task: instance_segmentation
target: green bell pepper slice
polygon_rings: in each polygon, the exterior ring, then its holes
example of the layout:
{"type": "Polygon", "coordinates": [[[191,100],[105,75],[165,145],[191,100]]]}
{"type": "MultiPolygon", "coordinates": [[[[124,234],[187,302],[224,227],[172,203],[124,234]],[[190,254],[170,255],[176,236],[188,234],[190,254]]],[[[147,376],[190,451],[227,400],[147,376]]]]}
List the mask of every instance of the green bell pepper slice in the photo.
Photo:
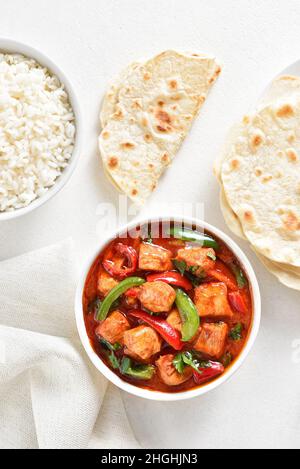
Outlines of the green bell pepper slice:
{"type": "Polygon", "coordinates": [[[151,380],[155,372],[155,367],[151,365],[133,365],[132,361],[131,359],[126,357],[127,358],[123,358],[120,368],[120,372],[124,375],[137,379],[142,380],[151,380]]]}
{"type": "Polygon", "coordinates": [[[102,321],[106,319],[111,307],[116,300],[129,289],[135,287],[143,285],[146,281],[144,279],[137,277],[129,277],[121,282],[115,287],[114,287],[106,297],[100,307],[96,318],[98,321],[102,321]]]}
{"type": "Polygon", "coordinates": [[[191,229],[186,229],[175,226],[171,228],[169,234],[175,238],[183,241],[190,242],[198,243],[205,247],[214,248],[212,249],[219,250],[220,248],[219,243],[214,239],[210,236],[203,234],[191,229]]]}
{"type": "Polygon", "coordinates": [[[188,342],[195,337],[199,328],[200,324],[200,317],[195,305],[189,296],[181,289],[177,289],[176,294],[176,305],[180,314],[183,323],[182,330],[182,342],[188,342]]]}

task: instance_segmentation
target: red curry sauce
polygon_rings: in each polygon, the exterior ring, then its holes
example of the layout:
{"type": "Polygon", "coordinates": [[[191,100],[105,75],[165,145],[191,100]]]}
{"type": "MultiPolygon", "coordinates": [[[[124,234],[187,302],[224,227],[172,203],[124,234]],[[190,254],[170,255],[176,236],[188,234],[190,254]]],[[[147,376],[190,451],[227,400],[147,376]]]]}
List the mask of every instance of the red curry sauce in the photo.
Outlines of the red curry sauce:
{"type": "MultiPolygon", "coordinates": [[[[147,243],[149,239],[127,237],[121,236],[112,241],[100,254],[92,266],[86,280],[83,297],[84,319],[88,336],[94,350],[107,366],[123,380],[136,386],[150,390],[173,393],[186,391],[199,387],[193,375],[185,382],[175,386],[168,385],[162,378],[156,364],[159,357],[171,354],[175,356],[186,351],[191,351],[193,347],[193,340],[184,344],[180,352],[176,351],[162,339],[161,351],[144,361],[135,356],[133,360],[135,364],[152,364],[155,368],[155,373],[150,380],[141,380],[122,374],[120,370],[113,368],[108,357],[108,349],[101,343],[100,338],[95,332],[101,323],[96,318],[95,304],[98,300],[103,301],[105,296],[99,292],[98,285],[99,275],[104,272],[108,275],[103,266],[103,261],[114,258],[114,248],[120,243],[134,248],[138,254],[142,243],[147,243]]],[[[222,241],[214,237],[220,248],[215,251],[217,263],[222,263],[227,270],[229,281],[236,283],[236,290],[243,300],[243,311],[237,309],[231,304],[232,315],[230,318],[221,316],[200,318],[200,328],[209,323],[226,323],[228,327],[228,332],[221,356],[217,359],[204,353],[197,353],[197,359],[202,360],[211,360],[222,363],[224,367],[224,373],[230,367],[239,356],[246,344],[252,325],[253,310],[250,288],[246,276],[234,255],[222,241]],[[236,271],[240,271],[243,279],[245,280],[244,285],[239,287],[235,275],[236,271]],[[242,325],[238,339],[234,339],[236,327],[242,325]]],[[[176,259],[179,250],[192,248],[199,245],[172,238],[167,239],[161,236],[164,227],[160,224],[159,236],[151,239],[151,245],[160,247],[171,252],[172,259],[176,259]]],[[[128,299],[124,293],[119,299],[118,305],[110,311],[117,310],[126,318],[132,330],[144,324],[141,320],[128,315],[130,310],[145,310],[149,313],[148,309],[144,308],[138,299],[133,303],[128,304],[128,299]]],[[[206,275],[203,279],[196,279],[198,286],[220,283],[219,279],[206,275]]],[[[135,272],[131,276],[140,277],[146,280],[147,276],[156,272],[141,270],[138,266],[135,272]]],[[[119,363],[125,355],[123,343],[114,353],[119,363]]],[[[165,312],[151,316],[166,319],[169,313],[165,312]]],[[[188,294],[194,302],[196,285],[188,294]]],[[[208,381],[214,381],[220,375],[213,377],[208,381]]],[[[122,259],[117,258],[116,261],[121,263],[122,259]]],[[[229,288],[228,294],[233,291],[229,288]]],[[[173,267],[174,273],[177,268],[173,267]]],[[[126,264],[124,258],[122,263],[126,264]]]]}

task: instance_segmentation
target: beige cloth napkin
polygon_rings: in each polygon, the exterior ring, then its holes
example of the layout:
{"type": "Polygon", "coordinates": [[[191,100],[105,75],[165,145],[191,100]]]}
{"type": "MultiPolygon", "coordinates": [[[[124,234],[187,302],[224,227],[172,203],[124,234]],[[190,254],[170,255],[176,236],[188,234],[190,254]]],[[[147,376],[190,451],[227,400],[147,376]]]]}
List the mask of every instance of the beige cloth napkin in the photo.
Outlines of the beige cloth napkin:
{"type": "Polygon", "coordinates": [[[138,446],[127,420],[120,392],[106,381],[88,360],[78,338],[74,313],[74,302],[77,274],[73,259],[73,241],[69,240],[62,243],[17,257],[0,263],[0,448],[133,448],[138,446]]]}

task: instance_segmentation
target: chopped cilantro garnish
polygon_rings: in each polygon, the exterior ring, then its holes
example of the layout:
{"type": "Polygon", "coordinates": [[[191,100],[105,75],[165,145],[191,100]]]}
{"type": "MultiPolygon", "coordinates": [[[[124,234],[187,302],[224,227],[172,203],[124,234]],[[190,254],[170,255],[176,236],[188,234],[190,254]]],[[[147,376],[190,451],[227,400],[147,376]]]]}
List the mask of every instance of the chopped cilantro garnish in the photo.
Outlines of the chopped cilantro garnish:
{"type": "Polygon", "coordinates": [[[186,351],[188,352],[184,352],[177,354],[173,361],[173,364],[178,373],[183,374],[184,370],[186,366],[192,367],[193,369],[199,373],[201,373],[201,368],[206,368],[210,367],[210,363],[206,361],[199,361],[198,357],[194,353],[190,352],[186,351]]]}
{"type": "Polygon", "coordinates": [[[187,265],[185,261],[179,261],[175,259],[174,258],[173,263],[174,267],[179,271],[182,276],[184,275],[187,269],[187,265]]]}
{"type": "Polygon", "coordinates": [[[214,261],[218,260],[217,259],[216,255],[212,252],[208,252],[207,257],[214,261]]]}
{"type": "Polygon", "coordinates": [[[232,328],[229,334],[230,339],[235,340],[233,341],[238,341],[242,339],[243,324],[242,323],[238,323],[233,329],[232,328]]]}
{"type": "Polygon", "coordinates": [[[149,244],[153,244],[153,238],[150,227],[148,227],[148,229],[147,234],[146,232],[142,239],[149,244]]]}
{"type": "Polygon", "coordinates": [[[201,284],[203,279],[206,278],[206,274],[205,271],[204,271],[200,273],[200,269],[198,266],[194,266],[188,267],[185,261],[179,261],[175,259],[173,262],[174,267],[179,271],[182,276],[186,276],[192,283],[193,287],[197,287],[201,284]]]}
{"type": "Polygon", "coordinates": [[[159,314],[161,313],[155,313],[152,311],[148,309],[143,306],[142,310],[149,314],[149,315],[154,316],[159,314]]]}
{"type": "Polygon", "coordinates": [[[113,369],[118,369],[120,365],[120,363],[118,359],[115,354],[115,351],[117,351],[121,349],[122,348],[121,344],[117,343],[113,344],[109,343],[108,341],[101,337],[100,342],[109,352],[107,352],[107,357],[113,369]]]}
{"type": "Polygon", "coordinates": [[[177,355],[176,355],[173,361],[173,364],[178,373],[183,374],[185,366],[185,364],[184,364],[182,355],[181,353],[177,355]]]}
{"type": "Polygon", "coordinates": [[[197,277],[192,274],[188,272],[186,272],[185,275],[191,282],[194,288],[195,288],[201,284],[203,280],[203,278],[197,277]]]}
{"type": "Polygon", "coordinates": [[[108,354],[108,358],[112,367],[114,368],[112,369],[119,369],[120,365],[120,363],[116,356],[114,352],[112,352],[108,354]]]}
{"type": "Polygon", "coordinates": [[[117,351],[121,349],[123,347],[118,343],[112,344],[103,338],[101,338],[100,341],[101,344],[106,348],[111,351],[117,351]]]}
{"type": "Polygon", "coordinates": [[[90,314],[94,313],[96,316],[102,304],[102,302],[98,296],[97,298],[90,303],[88,308],[89,314],[90,314]]]}
{"type": "Polygon", "coordinates": [[[238,285],[239,288],[241,289],[245,287],[248,283],[246,278],[241,268],[235,264],[233,262],[231,265],[231,268],[233,272],[235,275],[238,285]]]}
{"type": "Polygon", "coordinates": [[[221,362],[225,368],[229,366],[231,363],[233,358],[230,352],[226,352],[221,359],[221,362]]]}
{"type": "Polygon", "coordinates": [[[134,364],[130,358],[126,357],[124,357],[120,365],[120,372],[124,375],[132,377],[136,379],[143,380],[151,380],[155,372],[155,367],[152,365],[150,365],[134,364]]]}
{"type": "Polygon", "coordinates": [[[120,298],[117,299],[117,300],[113,302],[111,306],[110,311],[115,310],[119,307],[120,303],[120,298]]]}
{"type": "Polygon", "coordinates": [[[151,234],[147,240],[148,245],[149,244],[153,244],[153,240],[151,236],[151,234]]]}

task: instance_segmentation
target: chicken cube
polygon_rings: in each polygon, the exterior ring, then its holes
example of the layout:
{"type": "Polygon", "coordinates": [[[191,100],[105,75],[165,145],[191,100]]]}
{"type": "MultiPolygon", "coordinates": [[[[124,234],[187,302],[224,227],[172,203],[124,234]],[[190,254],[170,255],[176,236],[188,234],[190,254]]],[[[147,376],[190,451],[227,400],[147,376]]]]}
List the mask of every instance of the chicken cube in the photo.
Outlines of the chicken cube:
{"type": "Polygon", "coordinates": [[[179,249],[176,260],[186,263],[187,267],[193,269],[192,273],[197,276],[202,277],[208,271],[214,269],[216,256],[215,252],[212,248],[192,247],[194,248],[189,248],[179,249]]]}
{"type": "Polygon", "coordinates": [[[170,311],[173,305],[176,298],[176,293],[174,289],[169,285],[163,282],[158,281],[156,282],[148,282],[141,286],[138,297],[143,306],[147,309],[155,313],[168,312],[170,311]]]}
{"type": "Polygon", "coordinates": [[[118,343],[123,344],[123,340],[124,332],[130,329],[130,325],[127,319],[122,313],[118,311],[114,311],[111,315],[98,326],[95,332],[98,337],[102,337],[107,341],[112,344],[118,343]]]}
{"type": "Polygon", "coordinates": [[[139,267],[141,270],[156,271],[161,272],[169,270],[173,268],[173,265],[171,260],[172,254],[170,251],[158,246],[147,243],[142,243],[140,247],[139,258],[139,267]]]}
{"type": "Polygon", "coordinates": [[[227,286],[223,283],[211,283],[207,284],[201,285],[195,289],[195,304],[199,314],[202,317],[232,318],[233,312],[229,304],[227,296],[227,286]]]}
{"type": "Polygon", "coordinates": [[[99,293],[104,296],[108,295],[108,294],[114,287],[118,285],[119,282],[112,277],[105,271],[101,271],[99,274],[98,279],[98,283],[97,285],[99,293]]]}
{"type": "Polygon", "coordinates": [[[127,306],[133,309],[138,306],[138,302],[137,298],[130,297],[125,295],[125,301],[127,306]]]}
{"type": "Polygon", "coordinates": [[[222,322],[220,323],[207,323],[200,327],[200,334],[196,342],[194,343],[193,348],[195,351],[200,352],[213,358],[220,358],[224,351],[226,340],[229,330],[228,325],[222,322]]]}
{"type": "Polygon", "coordinates": [[[139,326],[139,327],[126,331],[124,335],[124,342],[125,348],[124,353],[135,359],[145,361],[150,359],[154,355],[160,352],[162,343],[160,336],[151,327],[143,326],[139,326]]]}
{"type": "Polygon", "coordinates": [[[171,311],[167,318],[167,322],[176,330],[180,332],[182,331],[182,320],[180,315],[177,309],[176,308],[171,311]]]}
{"type": "Polygon", "coordinates": [[[174,366],[173,361],[176,355],[169,355],[161,356],[156,362],[159,372],[161,378],[167,386],[177,386],[184,383],[190,379],[193,375],[193,369],[190,367],[185,367],[183,374],[179,373],[174,366]]]}

